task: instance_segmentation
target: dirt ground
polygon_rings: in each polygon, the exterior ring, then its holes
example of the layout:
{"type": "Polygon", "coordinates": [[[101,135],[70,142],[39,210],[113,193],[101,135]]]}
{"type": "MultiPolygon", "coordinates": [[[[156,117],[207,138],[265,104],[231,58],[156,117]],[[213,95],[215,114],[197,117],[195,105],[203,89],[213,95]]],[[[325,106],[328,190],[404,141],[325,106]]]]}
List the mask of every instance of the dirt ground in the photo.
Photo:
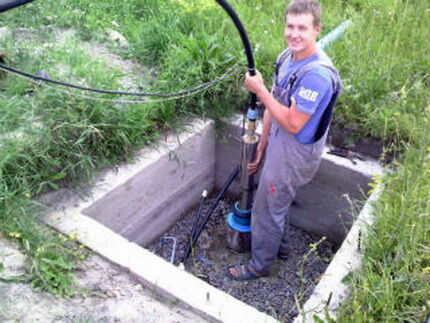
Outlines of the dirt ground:
{"type": "MultiPolygon", "coordinates": [[[[170,303],[159,298],[125,272],[96,255],[93,255],[79,265],[75,272],[75,282],[77,290],[82,291],[81,295],[67,299],[56,298],[49,294],[35,290],[27,283],[11,283],[0,280],[0,322],[128,322],[204,322],[205,320],[188,309],[170,303]]],[[[25,257],[14,244],[0,236],[0,262],[4,267],[0,273],[1,277],[12,277],[25,274],[25,257]]]]}

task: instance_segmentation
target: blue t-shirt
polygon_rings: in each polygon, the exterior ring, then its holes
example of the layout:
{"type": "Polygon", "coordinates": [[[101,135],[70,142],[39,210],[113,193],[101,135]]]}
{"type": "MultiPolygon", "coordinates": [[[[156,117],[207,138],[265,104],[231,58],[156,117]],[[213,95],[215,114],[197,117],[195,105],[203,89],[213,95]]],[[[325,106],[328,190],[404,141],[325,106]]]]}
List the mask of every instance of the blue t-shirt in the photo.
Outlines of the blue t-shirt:
{"type": "MultiPolygon", "coordinates": [[[[294,92],[291,96],[295,99],[298,110],[311,115],[309,120],[295,136],[298,141],[304,144],[312,143],[323,113],[330,102],[333,94],[332,78],[330,72],[324,66],[317,66],[303,76],[299,82],[294,92]]],[[[333,65],[327,55],[321,49],[318,52],[310,57],[303,60],[298,60],[288,59],[279,67],[278,85],[285,88],[288,79],[291,75],[302,67],[314,61],[320,61],[330,65],[333,65]]]]}

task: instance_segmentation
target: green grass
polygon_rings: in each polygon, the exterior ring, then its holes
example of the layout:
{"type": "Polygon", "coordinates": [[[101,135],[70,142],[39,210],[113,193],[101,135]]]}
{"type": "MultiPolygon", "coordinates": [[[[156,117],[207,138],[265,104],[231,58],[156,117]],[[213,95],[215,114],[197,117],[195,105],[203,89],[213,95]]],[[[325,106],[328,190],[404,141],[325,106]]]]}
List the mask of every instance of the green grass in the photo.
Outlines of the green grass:
{"type": "MultiPolygon", "coordinates": [[[[430,42],[426,41],[429,30],[430,7],[424,1],[402,0],[322,0],[325,10],[323,35],[346,19],[351,19],[354,23],[342,38],[327,50],[342,74],[344,92],[336,109],[335,122],[337,126],[358,128],[357,136],[375,136],[392,143],[404,151],[395,165],[395,173],[384,179],[385,190],[377,206],[377,220],[367,244],[363,270],[355,275],[352,282],[353,294],[351,300],[342,310],[342,321],[367,322],[420,321],[430,310],[424,301],[429,298],[429,182],[426,178],[429,162],[429,142],[425,139],[430,129],[430,42]]],[[[81,257],[80,251],[64,252],[69,243],[39,224],[37,208],[31,197],[65,185],[77,185],[88,180],[95,169],[130,158],[135,149],[148,143],[162,131],[179,125],[189,116],[221,117],[242,108],[247,96],[240,88],[241,77],[237,76],[195,96],[161,103],[132,105],[88,100],[32,83],[16,76],[0,74],[0,233],[19,242],[30,257],[28,272],[34,285],[60,295],[71,296],[73,262],[81,257]]],[[[120,78],[124,75],[118,68],[85,52],[79,45],[86,41],[103,44],[124,58],[135,58],[145,65],[153,67],[158,76],[144,90],[162,92],[176,91],[213,79],[235,64],[246,65],[241,42],[231,21],[213,0],[134,0],[126,1],[42,0],[0,15],[0,25],[11,29],[28,28],[1,41],[0,47],[7,63],[33,73],[43,69],[54,78],[101,88],[122,88],[120,78]],[[118,30],[131,43],[127,49],[115,47],[107,38],[107,29],[118,30]],[[69,28],[76,30],[76,37],[60,44],[55,40],[56,30],[69,28]]],[[[255,0],[244,1],[232,0],[231,4],[243,21],[255,50],[256,64],[270,84],[273,62],[284,46],[282,39],[285,3],[281,1],[255,0]]]]}
{"type": "Polygon", "coordinates": [[[338,118],[345,124],[352,122],[360,126],[362,135],[370,135],[382,138],[393,139],[411,142],[420,138],[423,126],[425,125],[424,110],[430,102],[430,94],[428,90],[430,83],[430,61],[429,57],[430,43],[423,41],[430,30],[427,23],[430,14],[426,3],[421,1],[371,1],[367,3],[363,1],[363,7],[358,11],[359,15],[353,18],[355,25],[347,34],[343,41],[337,43],[332,49],[343,77],[345,91],[340,101],[338,118]]]}
{"type": "Polygon", "coordinates": [[[58,297],[70,297],[76,295],[79,291],[72,287],[73,279],[73,264],[84,259],[88,256],[88,252],[83,246],[78,244],[74,235],[67,237],[56,233],[37,222],[37,212],[40,207],[34,202],[28,199],[29,196],[20,196],[13,192],[8,192],[0,197],[0,204],[2,208],[0,215],[1,230],[6,237],[14,241],[20,245],[22,250],[27,257],[26,266],[27,275],[3,278],[0,271],[0,280],[31,283],[34,288],[45,290],[58,297]]]}
{"type": "Polygon", "coordinates": [[[352,280],[352,297],[342,309],[339,318],[340,322],[349,321],[352,317],[354,322],[424,322],[430,311],[430,254],[430,145],[430,141],[427,137],[422,139],[417,147],[408,146],[402,164],[397,166],[395,172],[385,178],[383,194],[375,206],[376,221],[365,241],[365,251],[362,271],[354,274],[352,280]]]}

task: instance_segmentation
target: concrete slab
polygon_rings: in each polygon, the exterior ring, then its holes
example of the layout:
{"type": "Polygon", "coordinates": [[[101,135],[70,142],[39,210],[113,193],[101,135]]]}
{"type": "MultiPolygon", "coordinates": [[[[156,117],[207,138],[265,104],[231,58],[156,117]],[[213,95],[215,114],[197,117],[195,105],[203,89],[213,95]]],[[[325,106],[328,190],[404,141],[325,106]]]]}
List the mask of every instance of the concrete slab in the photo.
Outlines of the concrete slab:
{"type": "Polygon", "coordinates": [[[176,299],[190,306],[196,311],[202,315],[202,319],[210,321],[231,322],[241,322],[245,317],[247,322],[277,322],[271,317],[258,311],[254,308],[221,291],[188,273],[174,266],[136,244],[131,242],[89,217],[82,214],[66,214],[52,213],[46,217],[46,221],[60,231],[66,234],[77,233],[77,239],[82,243],[109,260],[119,265],[137,277],[142,283],[151,288],[158,294],[164,296],[169,300],[176,299]]]}
{"type": "MultiPolygon", "coordinates": [[[[123,183],[111,190],[82,212],[91,217],[132,241],[145,246],[175,223],[180,216],[197,202],[199,196],[204,189],[211,191],[213,187],[215,160],[215,153],[213,127],[212,122],[200,122],[194,125],[193,131],[178,137],[172,135],[164,144],[168,146],[160,150],[157,156],[151,156],[152,163],[141,167],[138,171],[123,178],[123,183]]],[[[143,157],[148,151],[140,153],[143,157]]]]}
{"type": "Polygon", "coordinates": [[[370,159],[362,161],[354,161],[355,165],[349,160],[329,154],[329,150],[327,146],[324,150],[323,157],[320,167],[314,179],[307,185],[298,191],[296,199],[298,205],[291,208],[291,224],[320,236],[325,236],[331,241],[335,243],[336,247],[340,247],[363,206],[366,199],[369,188],[368,183],[372,181],[372,177],[383,172],[382,167],[375,161],[370,159]]]}

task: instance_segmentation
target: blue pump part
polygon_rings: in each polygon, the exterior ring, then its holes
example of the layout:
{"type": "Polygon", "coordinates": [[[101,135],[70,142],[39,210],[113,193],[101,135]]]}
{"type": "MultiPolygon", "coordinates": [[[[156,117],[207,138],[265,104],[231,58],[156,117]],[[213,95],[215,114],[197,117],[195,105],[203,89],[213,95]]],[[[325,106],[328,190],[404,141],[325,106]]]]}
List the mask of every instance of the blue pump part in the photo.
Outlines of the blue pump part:
{"type": "Polygon", "coordinates": [[[251,210],[244,210],[240,209],[239,204],[239,202],[236,202],[234,205],[234,213],[239,216],[242,217],[250,217],[251,213],[251,210]]]}
{"type": "Polygon", "coordinates": [[[258,111],[255,109],[248,109],[247,114],[248,119],[251,120],[256,120],[258,117],[258,111]]]}
{"type": "Polygon", "coordinates": [[[248,225],[244,225],[236,221],[241,218],[235,216],[233,212],[230,212],[227,216],[227,222],[230,227],[234,230],[238,232],[243,232],[247,233],[251,232],[251,228],[249,224],[250,224],[250,219],[248,219],[248,225]]]}
{"type": "Polygon", "coordinates": [[[233,217],[233,221],[237,224],[245,226],[250,226],[251,210],[244,210],[240,209],[239,205],[239,201],[234,204],[233,217]]]}
{"type": "Polygon", "coordinates": [[[238,215],[233,212],[233,218],[234,222],[240,225],[247,226],[251,225],[250,224],[250,218],[248,217],[243,217],[237,216],[238,215]]]}

